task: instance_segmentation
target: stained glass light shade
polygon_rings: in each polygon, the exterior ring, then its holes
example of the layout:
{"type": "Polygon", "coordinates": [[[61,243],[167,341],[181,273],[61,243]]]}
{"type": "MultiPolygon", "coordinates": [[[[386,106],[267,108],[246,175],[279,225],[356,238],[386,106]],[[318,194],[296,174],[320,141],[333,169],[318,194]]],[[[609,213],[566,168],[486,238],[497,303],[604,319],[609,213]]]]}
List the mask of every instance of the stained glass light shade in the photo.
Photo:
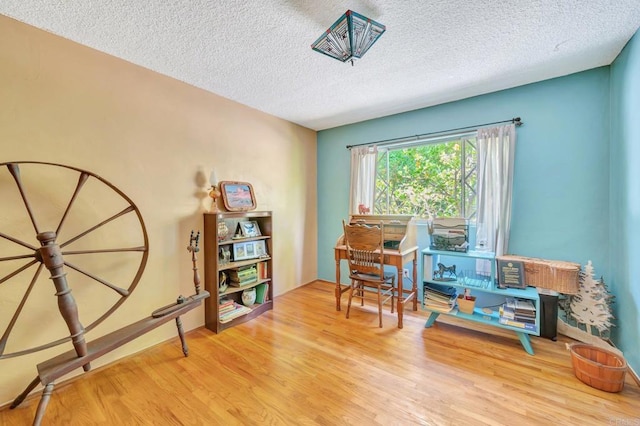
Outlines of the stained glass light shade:
{"type": "Polygon", "coordinates": [[[354,59],[361,58],[386,30],[385,26],[364,16],[350,10],[347,10],[330,28],[311,45],[312,49],[343,62],[349,61],[353,62],[354,59]]]}

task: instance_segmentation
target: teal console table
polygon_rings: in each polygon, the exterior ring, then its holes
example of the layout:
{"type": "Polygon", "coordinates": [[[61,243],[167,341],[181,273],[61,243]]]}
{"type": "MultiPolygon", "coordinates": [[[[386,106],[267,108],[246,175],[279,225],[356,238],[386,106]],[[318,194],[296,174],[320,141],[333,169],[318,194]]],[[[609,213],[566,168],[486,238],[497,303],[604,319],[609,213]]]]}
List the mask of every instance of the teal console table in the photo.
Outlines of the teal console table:
{"type": "Polygon", "coordinates": [[[496,265],[494,253],[469,251],[465,253],[461,252],[438,251],[427,248],[422,251],[423,257],[423,284],[434,284],[448,286],[455,288],[458,294],[463,294],[465,289],[469,289],[472,295],[487,294],[494,295],[498,302],[490,307],[474,307],[473,313],[463,313],[456,306],[449,311],[436,309],[425,305],[426,298],[423,296],[422,308],[431,312],[425,324],[425,328],[430,328],[440,315],[448,315],[470,321],[513,331],[518,337],[525,351],[530,355],[534,354],[530,339],[531,335],[540,336],[540,302],[539,295],[536,289],[530,286],[524,289],[508,288],[499,288],[496,283],[496,265]],[[505,319],[500,317],[498,305],[502,304],[508,297],[531,301],[535,309],[535,324],[525,324],[518,321],[505,319]],[[489,275],[477,275],[476,270],[476,260],[486,260],[490,266],[487,271],[489,275]],[[433,267],[439,264],[450,266],[456,265],[455,272],[447,271],[443,274],[439,267],[433,267]]]}

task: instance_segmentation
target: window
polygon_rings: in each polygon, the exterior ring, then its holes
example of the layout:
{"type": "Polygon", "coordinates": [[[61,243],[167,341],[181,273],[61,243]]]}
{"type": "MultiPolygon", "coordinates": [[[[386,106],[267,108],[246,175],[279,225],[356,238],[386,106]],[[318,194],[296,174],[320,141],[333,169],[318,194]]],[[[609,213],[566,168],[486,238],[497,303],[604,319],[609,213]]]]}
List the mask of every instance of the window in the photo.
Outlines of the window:
{"type": "Polygon", "coordinates": [[[476,143],[475,132],[462,135],[426,139],[379,148],[377,168],[374,210],[375,214],[407,214],[423,217],[462,217],[475,221],[477,205],[476,194],[476,143]]]}

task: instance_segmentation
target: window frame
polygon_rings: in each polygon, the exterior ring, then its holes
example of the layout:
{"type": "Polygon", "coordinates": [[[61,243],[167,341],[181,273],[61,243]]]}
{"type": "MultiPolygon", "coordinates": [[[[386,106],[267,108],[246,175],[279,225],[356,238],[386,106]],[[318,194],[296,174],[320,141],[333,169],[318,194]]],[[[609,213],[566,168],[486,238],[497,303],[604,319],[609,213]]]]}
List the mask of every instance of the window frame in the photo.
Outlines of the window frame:
{"type": "MultiPolygon", "coordinates": [[[[424,146],[451,143],[460,143],[460,166],[457,180],[460,186],[457,206],[458,216],[439,215],[439,217],[464,217],[474,223],[477,212],[477,189],[476,184],[470,185],[469,181],[477,181],[477,157],[476,130],[462,132],[452,133],[430,137],[421,137],[408,138],[392,143],[378,145],[378,152],[376,180],[376,190],[373,209],[376,214],[400,214],[390,211],[392,204],[390,186],[391,173],[389,165],[389,156],[391,152],[424,146]],[[381,168],[380,162],[386,161],[385,171],[386,175],[381,180],[379,172],[381,168]],[[385,188],[382,192],[378,190],[378,182],[385,188]],[[468,155],[472,155],[473,161],[468,165],[468,155]],[[471,199],[467,194],[470,190],[473,194],[471,199]],[[473,152],[468,154],[469,147],[473,147],[473,152]],[[384,207],[380,207],[381,202],[384,207]]],[[[428,218],[429,212],[424,211],[420,213],[412,213],[418,217],[428,218]]]]}

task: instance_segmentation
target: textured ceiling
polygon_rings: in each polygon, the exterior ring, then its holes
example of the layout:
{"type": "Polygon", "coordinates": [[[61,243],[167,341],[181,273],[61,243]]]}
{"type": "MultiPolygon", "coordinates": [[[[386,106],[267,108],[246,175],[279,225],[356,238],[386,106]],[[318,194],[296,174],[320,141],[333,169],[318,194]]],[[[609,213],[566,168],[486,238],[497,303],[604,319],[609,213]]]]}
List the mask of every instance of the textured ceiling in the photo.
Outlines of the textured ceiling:
{"type": "Polygon", "coordinates": [[[146,1],[112,0],[43,1],[39,0],[1,0],[0,13],[77,42],[309,128],[319,130],[460,99],[610,64],[640,26],[640,0],[384,0],[354,0],[350,2],[306,0],[267,0],[255,1],[221,0],[146,1]],[[312,51],[310,45],[348,8],[386,25],[387,30],[366,55],[353,66],[312,51]]]}

